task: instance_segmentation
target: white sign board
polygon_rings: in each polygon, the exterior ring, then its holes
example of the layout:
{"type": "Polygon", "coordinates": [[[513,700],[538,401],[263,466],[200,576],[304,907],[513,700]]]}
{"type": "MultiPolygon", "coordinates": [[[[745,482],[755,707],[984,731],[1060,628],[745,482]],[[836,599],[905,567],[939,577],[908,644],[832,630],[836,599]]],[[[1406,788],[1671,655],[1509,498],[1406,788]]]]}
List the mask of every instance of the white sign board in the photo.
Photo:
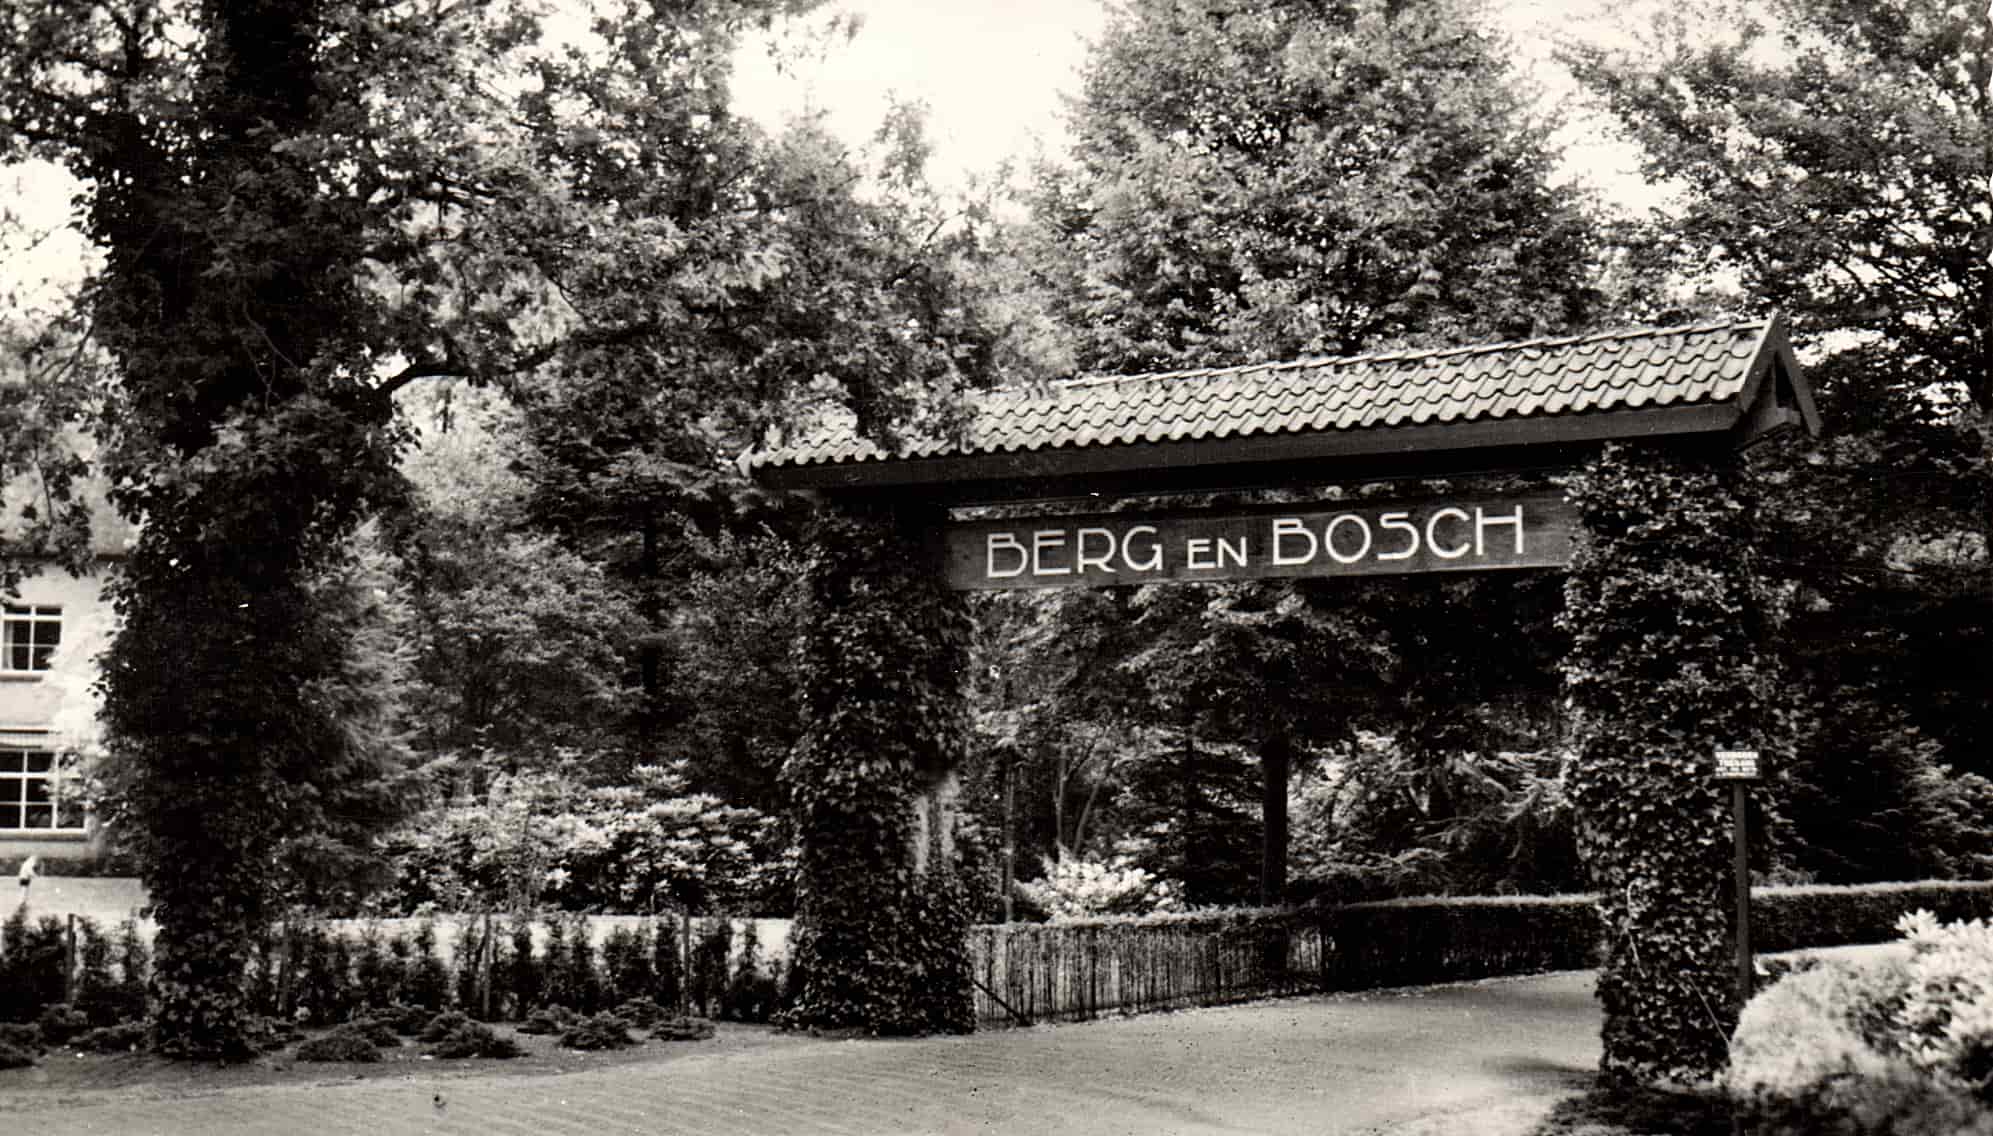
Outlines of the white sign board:
{"type": "Polygon", "coordinates": [[[1722,781],[1736,781],[1757,780],[1761,776],[1758,750],[1717,750],[1716,755],[1716,779],[1722,781]]]}

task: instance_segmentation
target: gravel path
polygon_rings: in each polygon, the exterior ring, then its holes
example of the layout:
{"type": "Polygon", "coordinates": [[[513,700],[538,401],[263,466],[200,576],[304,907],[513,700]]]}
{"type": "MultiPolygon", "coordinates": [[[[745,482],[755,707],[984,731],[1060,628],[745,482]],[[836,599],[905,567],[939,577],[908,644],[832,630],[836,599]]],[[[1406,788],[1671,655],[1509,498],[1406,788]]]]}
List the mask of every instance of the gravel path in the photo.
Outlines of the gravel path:
{"type": "Polygon", "coordinates": [[[361,1133],[378,1136],[424,1133],[515,1133],[525,1136],[622,1133],[1016,1133],[1027,1134],[1272,1133],[1497,1136],[1527,1133],[1558,1099],[1586,1087],[1597,1060],[1599,1017],[1588,972],[1399,991],[1294,999],[1132,1018],[910,1041],[822,1040],[553,1076],[411,1077],[399,1080],[244,1088],[171,1100],[133,1088],[74,1095],[55,1108],[15,1114],[7,1129],[44,1136],[78,1133],[361,1133]]]}

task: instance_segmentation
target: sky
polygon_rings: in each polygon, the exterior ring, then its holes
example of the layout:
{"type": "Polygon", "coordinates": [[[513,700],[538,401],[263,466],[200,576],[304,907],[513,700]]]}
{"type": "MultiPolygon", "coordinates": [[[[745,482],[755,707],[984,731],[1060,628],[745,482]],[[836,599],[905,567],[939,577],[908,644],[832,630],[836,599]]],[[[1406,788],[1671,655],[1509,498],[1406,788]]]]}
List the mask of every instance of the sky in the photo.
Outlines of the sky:
{"type": "MultiPolygon", "coordinates": [[[[960,188],[971,175],[991,172],[1008,157],[1025,160],[1039,143],[1056,152],[1062,144],[1061,94],[1076,92],[1088,40],[1100,33],[1108,18],[1103,0],[844,0],[796,21],[772,44],[752,45],[738,59],[735,95],[741,109],[771,127],[803,109],[824,109],[841,137],[856,145],[867,139],[895,97],[928,105],[933,178],[942,186],[960,188]],[[859,16],[858,33],[827,51],[809,49],[810,34],[844,11],[859,16]]],[[[1487,0],[1492,17],[1518,48],[1518,66],[1553,99],[1576,93],[1569,77],[1550,56],[1562,37],[1621,43],[1658,0],[1487,0]]],[[[1636,173],[1634,152],[1595,116],[1579,115],[1559,139],[1568,151],[1567,175],[1591,185],[1616,202],[1638,206],[1650,197],[1636,173]]]]}
{"type": "MultiPolygon", "coordinates": [[[[824,9],[788,22],[774,38],[745,45],[737,59],[736,106],[772,128],[796,114],[822,109],[834,130],[855,148],[867,142],[894,99],[926,104],[933,153],[929,175],[944,189],[959,189],[1013,157],[1023,164],[1040,144],[1055,153],[1062,147],[1061,94],[1075,91],[1088,42],[1107,22],[1103,0],[835,0],[824,9]],[[857,16],[855,34],[826,43],[824,28],[837,13],[857,16]]],[[[1553,97],[1571,93],[1571,84],[1549,55],[1558,36],[1623,40],[1627,24],[1660,0],[1488,0],[1494,18],[1519,48],[1518,65],[1553,97]]],[[[1567,151],[1566,175],[1596,187],[1609,200],[1635,208],[1655,198],[1635,174],[1633,152],[1595,119],[1580,116],[1560,139],[1567,151]]],[[[71,187],[46,167],[0,169],[0,208],[13,208],[36,230],[59,227],[67,214],[71,187]]],[[[87,253],[79,240],[58,234],[31,250],[0,246],[0,279],[26,284],[43,275],[59,281],[75,276],[87,253]]]]}

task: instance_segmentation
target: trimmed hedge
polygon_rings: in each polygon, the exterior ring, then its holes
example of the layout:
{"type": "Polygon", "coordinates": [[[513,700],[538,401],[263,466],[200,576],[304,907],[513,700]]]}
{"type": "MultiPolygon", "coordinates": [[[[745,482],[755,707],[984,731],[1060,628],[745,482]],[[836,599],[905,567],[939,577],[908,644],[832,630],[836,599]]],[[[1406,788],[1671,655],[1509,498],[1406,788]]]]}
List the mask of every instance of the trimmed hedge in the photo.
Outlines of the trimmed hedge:
{"type": "Polygon", "coordinates": [[[1344,990],[1421,984],[1597,966],[1599,924],[1593,896],[1415,898],[1352,904],[1327,912],[1323,923],[1330,948],[1326,952],[1322,988],[1344,990]]]}
{"type": "Polygon", "coordinates": [[[1993,918],[1993,882],[1921,881],[1841,886],[1811,885],[1753,889],[1751,922],[1754,951],[1765,952],[1894,941],[1901,936],[1896,924],[1900,916],[1919,909],[1930,911],[1941,923],[1993,918]]]}
{"type": "MultiPolygon", "coordinates": [[[[979,1024],[1065,1019],[1220,1003],[1295,992],[1369,989],[1596,967],[1601,929],[1594,896],[1418,897],[1298,910],[1244,909],[972,927],[970,940],[979,1024]]],[[[1942,921],[1993,917],[1993,883],[1931,881],[1866,885],[1768,887],[1753,889],[1753,947],[1759,953],[1894,940],[1898,917],[1916,909],[1930,910],[1942,921]]]]}

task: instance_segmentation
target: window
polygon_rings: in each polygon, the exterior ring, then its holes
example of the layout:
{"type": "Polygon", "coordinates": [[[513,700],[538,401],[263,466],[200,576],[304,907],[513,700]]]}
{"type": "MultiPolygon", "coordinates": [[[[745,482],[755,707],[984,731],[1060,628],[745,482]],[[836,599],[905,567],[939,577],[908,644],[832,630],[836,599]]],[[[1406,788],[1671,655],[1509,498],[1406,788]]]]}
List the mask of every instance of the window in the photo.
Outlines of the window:
{"type": "Polygon", "coordinates": [[[0,674],[29,674],[48,670],[52,654],[59,643],[61,631],[61,607],[52,605],[24,605],[8,603],[0,606],[0,674]]]}
{"type": "Polygon", "coordinates": [[[81,780],[74,768],[74,756],[43,750],[0,748],[0,833],[54,833],[85,831],[85,812],[81,799],[81,780]]]}

